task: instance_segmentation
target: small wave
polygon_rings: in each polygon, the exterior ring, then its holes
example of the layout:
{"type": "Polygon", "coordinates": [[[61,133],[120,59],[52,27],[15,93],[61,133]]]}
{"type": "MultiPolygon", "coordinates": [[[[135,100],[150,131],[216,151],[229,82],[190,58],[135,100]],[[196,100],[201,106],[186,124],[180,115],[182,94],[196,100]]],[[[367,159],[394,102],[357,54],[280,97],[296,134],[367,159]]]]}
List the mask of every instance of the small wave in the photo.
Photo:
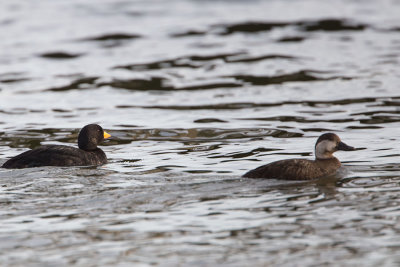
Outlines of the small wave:
{"type": "Polygon", "coordinates": [[[231,78],[255,85],[261,85],[280,84],[288,82],[294,82],[315,81],[322,81],[336,79],[340,79],[349,80],[353,77],[336,76],[328,77],[319,77],[312,73],[320,73],[320,71],[301,70],[296,72],[281,75],[271,76],[260,76],[246,75],[242,75],[226,76],[231,78]]]}
{"type": "Polygon", "coordinates": [[[143,36],[136,34],[118,33],[114,33],[110,34],[103,34],[98,36],[85,38],[81,40],[88,41],[104,41],[123,40],[128,40],[141,38],[143,36]]]}
{"type": "Polygon", "coordinates": [[[95,81],[100,78],[98,77],[82,77],[84,78],[79,78],[73,81],[69,84],[64,86],[50,88],[48,89],[43,90],[45,91],[49,91],[58,92],[72,90],[77,90],[82,89],[90,85],[96,84],[95,83],[95,81]]]}
{"type": "Polygon", "coordinates": [[[70,53],[61,51],[57,51],[55,52],[49,52],[41,54],[39,56],[44,58],[55,59],[71,59],[79,57],[83,55],[84,54],[78,53],[70,53]]]}
{"type": "Polygon", "coordinates": [[[211,28],[218,28],[221,35],[228,35],[236,33],[257,33],[261,32],[270,31],[276,28],[289,27],[295,27],[302,31],[310,32],[313,31],[360,31],[364,30],[370,26],[366,24],[355,22],[351,20],[345,19],[324,19],[320,20],[310,20],[290,22],[260,22],[254,21],[238,23],[221,25],[216,25],[211,28]]]}
{"type": "Polygon", "coordinates": [[[218,60],[222,60],[226,62],[230,62],[230,58],[245,54],[241,52],[237,53],[228,53],[212,55],[190,55],[173,59],[157,61],[148,63],[135,64],[123,65],[114,67],[114,69],[140,70],[153,70],[171,68],[177,67],[192,68],[199,68],[203,66],[198,62],[205,62],[218,60]]]}

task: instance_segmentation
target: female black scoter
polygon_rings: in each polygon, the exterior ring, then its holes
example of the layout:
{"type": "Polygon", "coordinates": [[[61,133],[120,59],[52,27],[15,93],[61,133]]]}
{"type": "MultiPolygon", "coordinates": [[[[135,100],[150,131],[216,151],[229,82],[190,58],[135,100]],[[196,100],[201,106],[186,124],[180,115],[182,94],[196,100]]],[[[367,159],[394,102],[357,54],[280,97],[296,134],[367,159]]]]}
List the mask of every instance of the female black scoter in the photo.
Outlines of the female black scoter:
{"type": "Polygon", "coordinates": [[[4,168],[26,168],[44,166],[98,166],[107,163],[107,158],[105,154],[97,145],[107,138],[111,136],[102,129],[102,127],[96,124],[89,124],[82,128],[78,137],[78,148],[61,145],[44,145],[32,150],[27,151],[12,158],[5,162],[2,166],[4,168]]]}
{"type": "Polygon", "coordinates": [[[318,138],[315,147],[315,160],[297,159],[290,159],[273,162],[259,167],[250,171],[243,175],[243,177],[254,178],[270,178],[292,180],[309,180],[335,174],[341,165],[340,161],[332,154],[338,150],[349,151],[355,150],[355,148],[347,145],[341,141],[337,135],[333,133],[325,133],[318,138]]]}

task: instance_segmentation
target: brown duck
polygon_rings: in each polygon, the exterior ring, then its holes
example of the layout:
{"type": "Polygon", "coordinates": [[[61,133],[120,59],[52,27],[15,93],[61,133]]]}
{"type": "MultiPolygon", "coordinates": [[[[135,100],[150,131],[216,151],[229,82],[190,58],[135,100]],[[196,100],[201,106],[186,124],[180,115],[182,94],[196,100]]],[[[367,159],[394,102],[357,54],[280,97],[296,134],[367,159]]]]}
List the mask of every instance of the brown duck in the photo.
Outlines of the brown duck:
{"type": "Polygon", "coordinates": [[[243,175],[243,177],[252,178],[270,178],[292,180],[309,180],[331,175],[336,173],[336,171],[340,168],[341,164],[337,158],[333,156],[333,153],[339,150],[346,151],[352,151],[356,148],[347,145],[341,141],[337,135],[333,133],[325,133],[318,138],[315,147],[315,160],[299,159],[290,159],[273,162],[259,167],[250,171],[243,175]]]}

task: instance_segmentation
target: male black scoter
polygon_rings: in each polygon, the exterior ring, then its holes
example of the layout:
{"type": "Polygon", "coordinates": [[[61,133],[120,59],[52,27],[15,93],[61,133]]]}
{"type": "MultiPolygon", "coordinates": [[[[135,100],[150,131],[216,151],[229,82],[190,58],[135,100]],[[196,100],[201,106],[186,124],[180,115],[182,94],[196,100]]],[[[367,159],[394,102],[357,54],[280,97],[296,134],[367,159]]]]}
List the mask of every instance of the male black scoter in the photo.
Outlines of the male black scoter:
{"type": "Polygon", "coordinates": [[[96,124],[89,124],[82,128],[78,137],[78,148],[61,145],[44,145],[20,154],[6,161],[2,166],[4,168],[26,168],[44,166],[97,166],[107,163],[107,158],[105,154],[101,149],[97,147],[104,139],[111,136],[102,129],[102,127],[96,124]]]}
{"type": "Polygon", "coordinates": [[[259,167],[250,171],[243,175],[243,177],[254,178],[270,178],[292,180],[311,180],[334,174],[340,168],[341,164],[337,158],[333,156],[333,153],[339,150],[348,151],[352,151],[356,149],[343,143],[337,135],[333,133],[325,133],[318,138],[315,147],[315,160],[299,159],[290,159],[273,162],[259,167]]]}

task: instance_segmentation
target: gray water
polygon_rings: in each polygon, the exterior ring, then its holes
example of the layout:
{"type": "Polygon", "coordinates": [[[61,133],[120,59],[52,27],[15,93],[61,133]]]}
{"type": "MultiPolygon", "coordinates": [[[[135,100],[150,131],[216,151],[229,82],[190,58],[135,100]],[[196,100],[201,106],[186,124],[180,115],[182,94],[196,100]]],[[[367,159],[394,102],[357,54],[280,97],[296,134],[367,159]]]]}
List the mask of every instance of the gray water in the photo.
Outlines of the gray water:
{"type": "Polygon", "coordinates": [[[8,158],[41,144],[61,144],[75,146],[79,129],[89,123],[100,123],[113,137],[102,145],[110,163],[97,168],[61,168],[49,167],[15,170],[0,170],[0,266],[375,266],[400,266],[400,252],[400,2],[394,0],[362,1],[273,0],[269,1],[202,1],[198,0],[146,1],[37,1],[0,1],[0,165],[8,158]],[[241,177],[246,171],[275,160],[297,157],[313,159],[313,145],[320,133],[336,132],[347,144],[364,149],[335,153],[344,166],[336,176],[308,182],[245,179],[241,177]]]}

